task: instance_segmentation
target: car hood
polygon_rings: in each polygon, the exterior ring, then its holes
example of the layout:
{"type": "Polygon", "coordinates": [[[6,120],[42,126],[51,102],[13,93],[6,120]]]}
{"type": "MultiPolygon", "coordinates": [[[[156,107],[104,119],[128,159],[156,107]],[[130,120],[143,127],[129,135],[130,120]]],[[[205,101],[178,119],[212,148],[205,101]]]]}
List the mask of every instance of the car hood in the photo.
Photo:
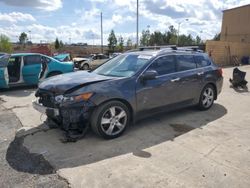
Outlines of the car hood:
{"type": "Polygon", "coordinates": [[[61,94],[70,93],[80,88],[91,84],[108,80],[115,79],[114,77],[110,77],[99,75],[94,73],[90,73],[86,71],[77,71],[79,72],[69,73],[52,77],[45,80],[39,84],[39,89],[46,90],[47,90],[54,93],[55,94],[61,94]]]}

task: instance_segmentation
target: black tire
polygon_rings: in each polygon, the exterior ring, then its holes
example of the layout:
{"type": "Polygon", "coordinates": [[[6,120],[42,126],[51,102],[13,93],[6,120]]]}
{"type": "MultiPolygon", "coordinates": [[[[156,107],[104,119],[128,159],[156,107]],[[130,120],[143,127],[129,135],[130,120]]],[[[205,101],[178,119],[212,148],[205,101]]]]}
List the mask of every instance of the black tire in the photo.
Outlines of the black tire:
{"type": "Polygon", "coordinates": [[[198,107],[199,109],[205,111],[203,110],[207,110],[211,108],[214,102],[216,93],[215,90],[214,86],[210,84],[209,84],[205,86],[202,91],[200,97],[198,107]],[[206,99],[206,94],[207,96],[209,92],[212,92],[211,95],[209,93],[209,100],[207,97],[206,99]],[[206,100],[207,99],[207,103],[205,102],[206,100]]]}
{"type": "Polygon", "coordinates": [[[62,74],[61,72],[53,72],[49,73],[47,77],[49,78],[50,77],[56,76],[62,74]]]}
{"type": "MultiPolygon", "coordinates": [[[[96,108],[93,112],[91,118],[91,127],[94,132],[98,135],[106,139],[111,139],[116,138],[122,135],[128,126],[130,122],[130,112],[127,106],[123,103],[119,101],[110,101],[108,102],[103,104],[96,108]],[[110,113],[111,116],[111,112],[110,110],[111,108],[115,108],[115,114],[118,116],[115,116],[116,117],[117,117],[121,114],[122,110],[126,115],[126,118],[123,119],[122,118],[118,120],[119,122],[120,126],[122,124],[123,124],[124,127],[123,128],[119,128],[116,123],[112,122],[116,125],[113,125],[111,123],[103,124],[101,122],[104,117],[110,113]],[[110,127],[113,126],[112,135],[107,133],[110,127]],[[120,112],[119,114],[119,110],[121,110],[120,112]],[[107,129],[105,127],[106,125],[107,129]],[[121,124],[120,123],[121,122],[122,122],[121,124]]],[[[110,121],[114,120],[114,117],[114,115],[112,119],[112,117],[107,117],[111,120],[110,121]]]]}
{"type": "Polygon", "coordinates": [[[86,62],[85,65],[84,63],[82,67],[81,65],[81,69],[84,70],[89,70],[89,66],[86,62]]]}

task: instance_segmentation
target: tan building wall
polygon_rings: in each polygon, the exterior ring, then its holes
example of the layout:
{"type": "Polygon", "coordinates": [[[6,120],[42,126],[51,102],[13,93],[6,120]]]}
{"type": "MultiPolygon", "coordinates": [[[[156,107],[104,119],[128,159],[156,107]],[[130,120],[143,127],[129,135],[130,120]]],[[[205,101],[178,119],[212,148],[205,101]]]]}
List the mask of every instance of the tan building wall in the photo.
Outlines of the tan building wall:
{"type": "Polygon", "coordinates": [[[237,42],[243,42],[250,43],[250,4],[248,5],[231,9],[223,11],[223,19],[222,23],[221,36],[220,40],[222,41],[237,42]]]}
{"type": "Polygon", "coordinates": [[[250,43],[233,42],[215,41],[207,41],[206,44],[206,52],[211,55],[212,59],[214,60],[216,64],[223,66],[235,65],[235,58],[236,56],[239,62],[240,62],[243,56],[250,56],[250,43]]]}

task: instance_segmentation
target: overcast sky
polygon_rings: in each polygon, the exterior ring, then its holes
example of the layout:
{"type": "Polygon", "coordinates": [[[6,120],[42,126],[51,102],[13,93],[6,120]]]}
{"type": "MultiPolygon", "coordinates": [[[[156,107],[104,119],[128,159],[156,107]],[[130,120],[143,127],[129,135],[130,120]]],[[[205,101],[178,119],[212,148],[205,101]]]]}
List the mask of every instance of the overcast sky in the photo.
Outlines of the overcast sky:
{"type": "MultiPolygon", "coordinates": [[[[130,38],[135,41],[136,31],[136,0],[0,0],[0,33],[10,37],[12,41],[16,42],[21,32],[31,33],[32,42],[40,42],[41,40],[52,41],[57,37],[64,42],[69,43],[70,39],[72,43],[81,42],[92,44],[94,39],[94,44],[100,44],[100,12],[103,12],[104,44],[106,42],[111,29],[114,29],[117,36],[122,35],[125,39],[130,38]]],[[[194,37],[198,34],[203,40],[212,38],[216,33],[220,32],[222,15],[222,10],[239,6],[249,4],[249,0],[140,0],[140,21],[139,28],[140,32],[149,25],[151,32],[157,30],[162,31],[166,31],[171,24],[178,29],[178,23],[181,23],[180,34],[190,34],[194,37]]]]}

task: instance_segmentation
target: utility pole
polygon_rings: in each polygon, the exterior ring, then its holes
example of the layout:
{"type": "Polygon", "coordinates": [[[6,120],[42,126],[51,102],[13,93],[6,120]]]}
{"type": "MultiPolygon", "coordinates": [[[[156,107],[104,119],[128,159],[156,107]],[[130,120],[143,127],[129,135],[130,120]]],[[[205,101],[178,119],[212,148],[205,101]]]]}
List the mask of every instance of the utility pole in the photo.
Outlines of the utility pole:
{"type": "MultiPolygon", "coordinates": [[[[178,28],[177,39],[176,44],[178,47],[179,43],[179,38],[180,30],[180,26],[182,23],[183,22],[179,22],[178,24],[178,28]]],[[[185,19],[185,21],[189,21],[189,19],[185,19]]]]}
{"type": "Polygon", "coordinates": [[[103,26],[102,15],[102,11],[101,13],[101,52],[103,55],[103,26]]]}
{"type": "Polygon", "coordinates": [[[139,0],[137,0],[137,22],[136,26],[137,24],[136,29],[137,33],[136,40],[137,41],[136,44],[137,48],[139,45],[139,0]]]}

